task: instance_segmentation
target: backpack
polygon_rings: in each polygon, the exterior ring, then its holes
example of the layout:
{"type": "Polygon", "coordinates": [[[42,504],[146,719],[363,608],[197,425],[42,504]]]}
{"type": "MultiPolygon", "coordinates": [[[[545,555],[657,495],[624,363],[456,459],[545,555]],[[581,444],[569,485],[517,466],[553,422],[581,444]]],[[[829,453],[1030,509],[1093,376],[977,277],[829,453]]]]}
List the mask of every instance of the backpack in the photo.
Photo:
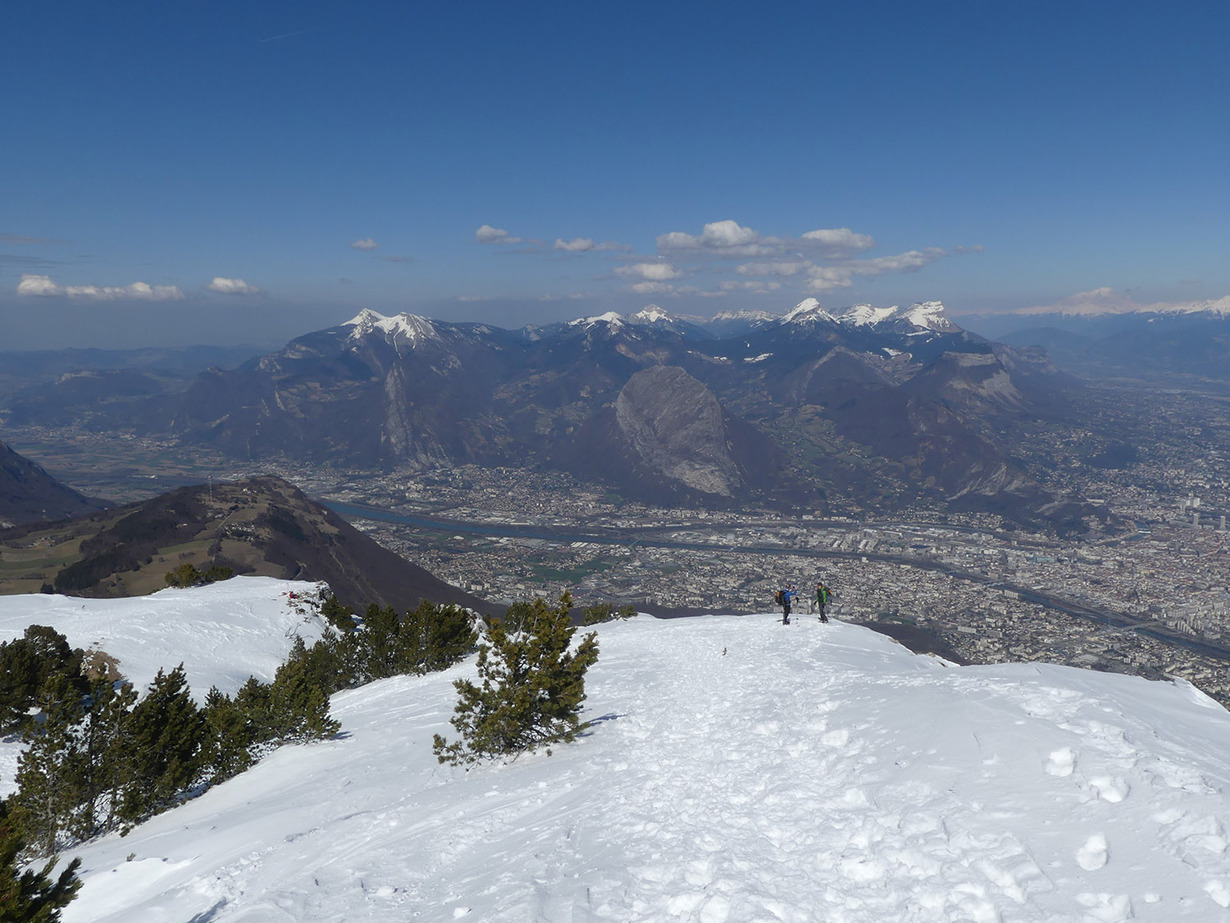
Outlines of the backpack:
{"type": "Polygon", "coordinates": [[[774,599],[775,603],[779,605],[783,605],[785,601],[784,596],[784,591],[780,589],[776,592],[774,599]]]}

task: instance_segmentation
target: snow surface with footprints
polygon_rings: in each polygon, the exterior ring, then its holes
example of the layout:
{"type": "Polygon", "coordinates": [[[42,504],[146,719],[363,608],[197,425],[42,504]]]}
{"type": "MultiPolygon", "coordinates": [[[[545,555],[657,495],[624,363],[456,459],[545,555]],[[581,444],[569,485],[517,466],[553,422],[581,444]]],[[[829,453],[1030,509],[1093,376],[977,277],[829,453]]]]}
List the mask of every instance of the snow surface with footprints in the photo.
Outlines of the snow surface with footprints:
{"type": "Polygon", "coordinates": [[[473,659],[443,674],[387,680],[333,697],[344,732],[330,741],[279,750],[249,772],[132,831],[79,848],[84,886],[65,923],[137,921],[464,920],[503,921],[867,921],[1230,921],[1230,714],[1190,686],[1034,664],[958,667],[912,653],[865,628],[800,616],[788,627],[765,615],[659,620],[646,617],[598,626],[601,654],[586,683],[592,732],[570,746],[468,770],[439,766],[430,749],[434,732],[451,736],[452,680],[473,674],[473,659]]]}

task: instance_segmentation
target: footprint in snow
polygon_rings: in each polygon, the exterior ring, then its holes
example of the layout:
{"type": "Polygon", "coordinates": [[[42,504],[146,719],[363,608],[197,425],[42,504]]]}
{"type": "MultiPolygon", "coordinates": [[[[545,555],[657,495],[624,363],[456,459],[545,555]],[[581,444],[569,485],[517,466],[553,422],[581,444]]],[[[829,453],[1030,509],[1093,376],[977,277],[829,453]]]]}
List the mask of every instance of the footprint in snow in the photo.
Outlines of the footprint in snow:
{"type": "Polygon", "coordinates": [[[1050,754],[1046,769],[1047,774],[1057,777],[1066,777],[1072,774],[1075,762],[1075,755],[1072,749],[1067,746],[1054,751],[1050,754]]]}
{"type": "Polygon", "coordinates": [[[1104,834],[1098,833],[1089,837],[1084,845],[1076,853],[1077,862],[1085,871],[1093,871],[1103,868],[1108,862],[1108,845],[1104,834]]]}
{"type": "Polygon", "coordinates": [[[1224,881],[1218,880],[1211,880],[1204,885],[1204,888],[1214,902],[1225,908],[1230,908],[1230,889],[1224,881]]]}
{"type": "Polygon", "coordinates": [[[1120,803],[1126,798],[1130,790],[1129,785],[1123,779],[1101,776],[1089,779],[1089,785],[1097,797],[1109,803],[1120,803]]]}

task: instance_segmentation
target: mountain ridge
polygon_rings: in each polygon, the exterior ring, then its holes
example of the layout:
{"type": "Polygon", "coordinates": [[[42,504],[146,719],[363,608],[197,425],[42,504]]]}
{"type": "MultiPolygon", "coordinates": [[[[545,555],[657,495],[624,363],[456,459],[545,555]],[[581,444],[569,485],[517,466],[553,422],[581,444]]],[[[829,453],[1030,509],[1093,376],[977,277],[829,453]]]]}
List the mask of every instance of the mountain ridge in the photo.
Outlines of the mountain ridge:
{"type": "Polygon", "coordinates": [[[461,604],[488,615],[500,608],[452,586],[378,544],[327,508],[311,500],[295,486],[277,477],[259,477],[179,488],[157,497],[45,526],[37,523],[0,532],[0,594],[30,593],[49,588],[71,595],[108,598],[145,595],[166,586],[165,573],[187,564],[202,572],[212,567],[226,567],[233,573],[324,582],[342,602],[359,611],[371,602],[405,611],[424,599],[461,604]]]}
{"type": "Polygon", "coordinates": [[[488,464],[583,470],[634,497],[713,505],[821,503],[850,489],[826,466],[789,453],[774,432],[801,396],[835,421],[842,438],[886,457],[868,475],[899,480],[896,493],[986,505],[1028,520],[1057,500],[1021,469],[1011,478],[987,475],[986,457],[1011,467],[1005,448],[992,445],[996,428],[984,419],[1052,410],[1063,388],[1039,386],[1047,372],[1036,366],[1022,379],[1028,360],[1003,361],[1013,353],[949,322],[939,301],[882,309],[860,306],[834,315],[809,298],[773,321],[758,320],[737,336],[716,337],[654,305],[626,318],[613,312],[520,331],[364,311],[342,325],[298,337],[280,351],[230,371],[210,370],[190,386],[170,427],[184,441],[209,444],[248,459],[276,456],[371,466],[488,464]],[[658,367],[680,369],[654,398],[656,425],[678,426],[713,397],[721,414],[701,413],[701,420],[725,419],[724,434],[699,437],[717,446],[735,432],[740,440],[711,459],[728,472],[720,477],[697,477],[686,441],[629,424],[629,383],[658,367]],[[843,414],[819,376],[802,392],[785,384],[793,373],[818,361],[838,349],[875,372],[838,388],[848,402],[853,386],[863,414],[843,414]],[[925,425],[945,419],[946,482],[928,481],[919,453],[925,425]],[[911,380],[938,363],[947,368],[948,392],[908,387],[911,380]],[[914,433],[887,434],[864,425],[867,413],[894,420],[914,433]],[[957,362],[944,356],[978,355],[978,362],[957,362]]]}
{"type": "Polygon", "coordinates": [[[0,531],[9,526],[63,519],[100,509],[107,505],[104,501],[87,497],[56,479],[38,464],[16,452],[4,442],[0,442],[0,531]]]}

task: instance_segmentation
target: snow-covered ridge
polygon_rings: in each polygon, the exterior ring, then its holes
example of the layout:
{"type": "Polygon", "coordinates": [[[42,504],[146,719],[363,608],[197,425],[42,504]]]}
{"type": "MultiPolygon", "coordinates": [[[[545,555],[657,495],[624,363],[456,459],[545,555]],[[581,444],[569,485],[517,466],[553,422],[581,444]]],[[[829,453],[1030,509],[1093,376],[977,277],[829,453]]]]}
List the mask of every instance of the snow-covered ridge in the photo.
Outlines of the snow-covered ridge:
{"type": "Polygon", "coordinates": [[[861,923],[901,920],[1123,921],[1137,919],[1199,923],[1230,918],[1230,715],[1190,686],[1039,664],[957,667],[916,655],[867,629],[799,614],[790,627],[769,615],[665,620],[641,618],[597,626],[601,654],[586,680],[588,735],[553,751],[471,769],[441,768],[430,750],[433,733],[448,735],[457,677],[473,677],[473,660],[440,674],[390,679],[335,695],[332,708],[344,731],[334,740],[280,749],[250,771],[132,830],[79,848],[83,886],[64,923],[207,919],[386,920],[832,920],[861,923]]]}
{"type": "Polygon", "coordinates": [[[913,328],[913,332],[951,332],[960,329],[946,318],[943,304],[938,301],[916,303],[904,308],[898,306],[878,307],[867,304],[857,304],[835,313],[824,310],[816,298],[808,298],[800,302],[789,312],[780,318],[781,324],[813,324],[819,322],[827,322],[849,327],[865,327],[870,328],[890,326],[913,328]]]}
{"type": "Polygon", "coordinates": [[[622,316],[617,312],[613,311],[609,311],[602,314],[584,318],[580,318],[569,321],[567,325],[571,327],[579,326],[587,328],[602,324],[614,327],[622,326],[624,322],[622,316]]]}
{"type": "Polygon", "coordinates": [[[839,322],[846,325],[860,327],[877,325],[898,315],[898,310],[897,306],[877,308],[869,304],[859,304],[851,307],[835,316],[839,322]]]}
{"type": "Polygon", "coordinates": [[[650,304],[637,313],[631,315],[629,319],[635,322],[646,323],[650,324],[655,323],[669,323],[673,318],[669,313],[659,306],[655,304],[650,304]]]}
{"type": "Polygon", "coordinates": [[[378,330],[391,342],[402,339],[414,342],[440,338],[439,331],[431,320],[414,314],[404,313],[393,316],[386,316],[369,309],[363,309],[358,315],[341,325],[354,327],[349,338],[357,339],[378,330]]]}
{"type": "Polygon", "coordinates": [[[1051,304],[1018,309],[1007,313],[1022,315],[1057,315],[1065,317],[1095,317],[1125,315],[1164,316],[1205,314],[1215,317],[1230,317],[1230,295],[1214,299],[1178,302],[1139,303],[1127,294],[1108,287],[1102,287],[1078,293],[1051,304]]]}
{"type": "Polygon", "coordinates": [[[779,316],[765,311],[757,310],[740,310],[736,311],[730,311],[720,312],[711,319],[716,322],[729,321],[771,321],[780,320],[779,316]]]}
{"type": "Polygon", "coordinates": [[[957,326],[947,319],[944,313],[945,309],[942,303],[938,301],[931,301],[920,303],[915,303],[901,312],[902,318],[920,328],[940,332],[948,332],[958,330],[957,326]]]}

